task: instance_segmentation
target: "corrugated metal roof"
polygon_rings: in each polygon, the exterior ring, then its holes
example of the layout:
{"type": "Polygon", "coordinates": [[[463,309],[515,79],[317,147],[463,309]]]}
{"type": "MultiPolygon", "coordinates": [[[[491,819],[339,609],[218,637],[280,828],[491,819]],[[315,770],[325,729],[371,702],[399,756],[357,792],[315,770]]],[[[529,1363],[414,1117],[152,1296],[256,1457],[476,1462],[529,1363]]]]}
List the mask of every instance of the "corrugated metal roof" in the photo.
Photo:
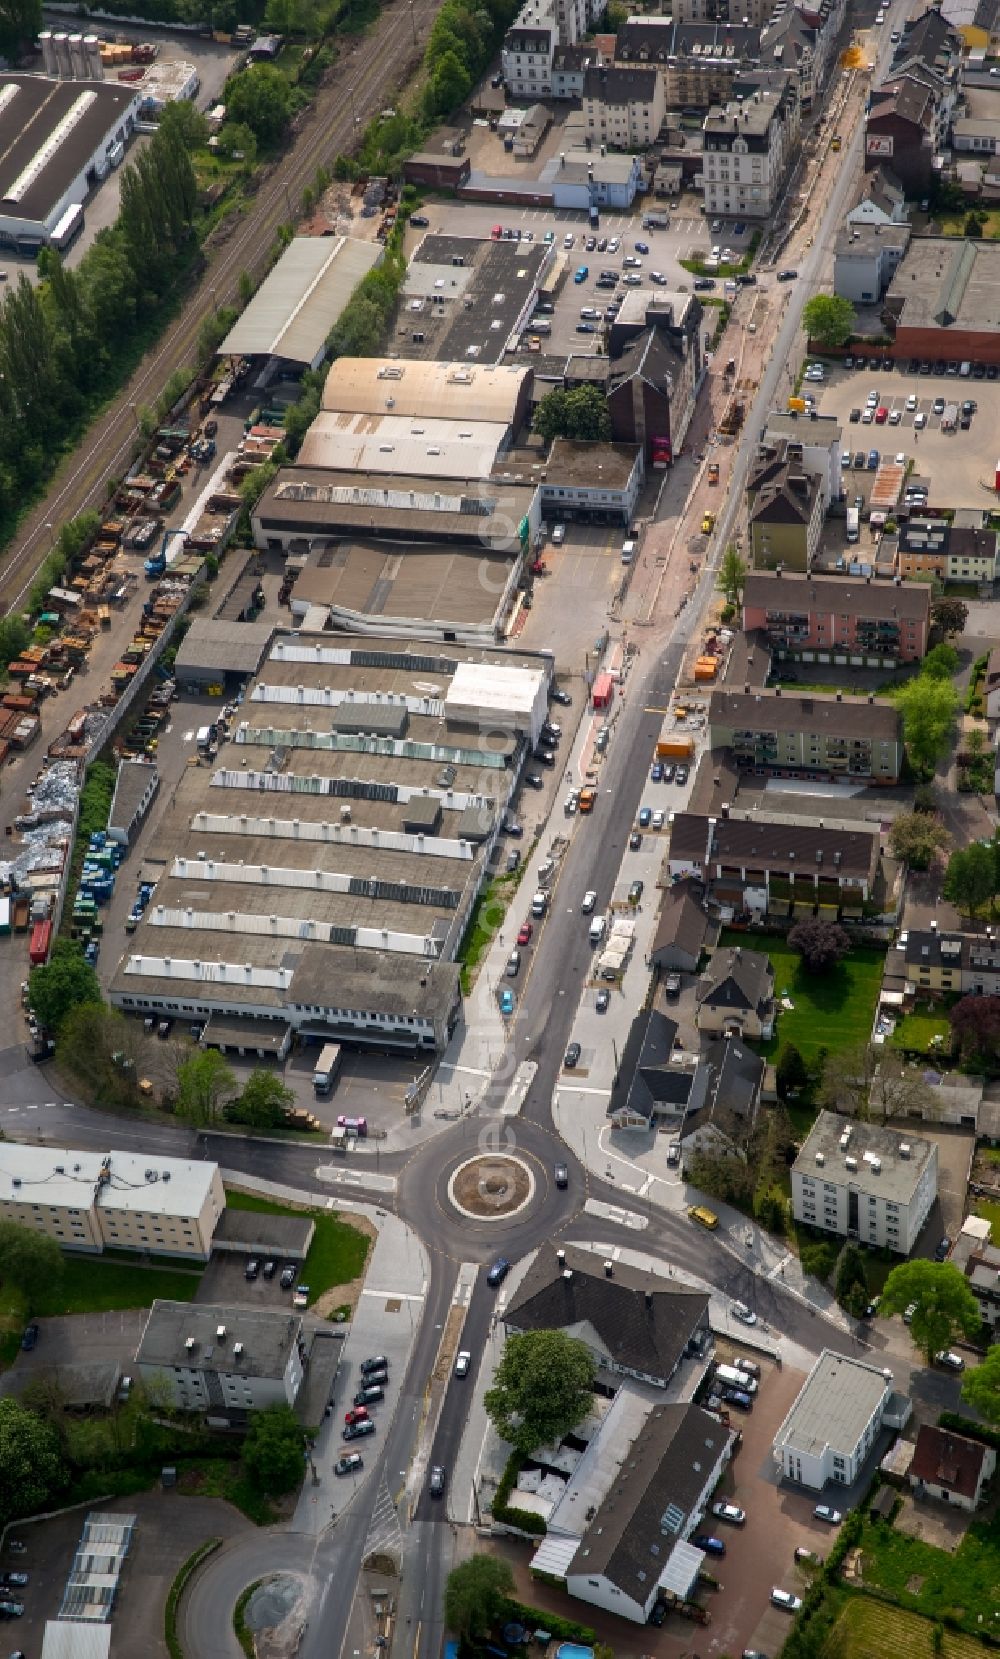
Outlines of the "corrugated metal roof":
{"type": "Polygon", "coordinates": [[[99,1624],[83,1623],[71,1620],[49,1620],[45,1626],[41,1659],[108,1659],[110,1651],[111,1624],[99,1624]]]}
{"type": "Polygon", "coordinates": [[[383,257],[379,244],[346,237],[323,238],[299,237],[294,239],[219,348],[219,355],[276,355],[294,363],[312,364],[359,282],[383,257]]]}

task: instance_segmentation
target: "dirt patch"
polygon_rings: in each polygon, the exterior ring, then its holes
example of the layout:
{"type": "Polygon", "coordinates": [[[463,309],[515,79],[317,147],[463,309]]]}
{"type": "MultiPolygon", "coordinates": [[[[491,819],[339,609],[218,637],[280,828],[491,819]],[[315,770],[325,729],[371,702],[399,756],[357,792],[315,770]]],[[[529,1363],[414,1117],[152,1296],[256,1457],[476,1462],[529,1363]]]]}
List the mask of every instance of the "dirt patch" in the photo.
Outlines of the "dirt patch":
{"type": "Polygon", "coordinates": [[[457,1173],[452,1189],[455,1202],[469,1214],[491,1218],[513,1213],[527,1198],[531,1190],[530,1176],[524,1165],[512,1158],[484,1156],[473,1160],[457,1173]]]}
{"type": "MultiPolygon", "coordinates": [[[[310,1311],[320,1317],[327,1318],[336,1310],[345,1309],[344,1323],[352,1317],[365,1282],[365,1272],[351,1282],[331,1287],[318,1298],[310,1311]]],[[[372,1245],[378,1236],[378,1230],[367,1217],[352,1213],[344,1216],[355,1229],[364,1235],[372,1245]]],[[[370,1261],[371,1253],[370,1248],[365,1263],[365,1271],[370,1261]]]]}
{"type": "Polygon", "coordinates": [[[438,1352],[433,1378],[434,1382],[444,1382],[450,1377],[451,1369],[466,1315],[467,1310],[463,1307],[453,1305],[449,1311],[438,1352]]]}

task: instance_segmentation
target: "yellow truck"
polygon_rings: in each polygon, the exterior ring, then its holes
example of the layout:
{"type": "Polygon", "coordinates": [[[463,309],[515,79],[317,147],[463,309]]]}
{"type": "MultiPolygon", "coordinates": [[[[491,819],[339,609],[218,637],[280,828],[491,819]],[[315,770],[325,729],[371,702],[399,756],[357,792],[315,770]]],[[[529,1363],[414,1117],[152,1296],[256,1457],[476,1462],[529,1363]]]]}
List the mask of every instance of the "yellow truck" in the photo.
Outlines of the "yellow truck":
{"type": "Polygon", "coordinates": [[[656,746],[656,758],[689,761],[693,758],[695,745],[693,737],[685,735],[669,735],[658,739],[656,746]]]}

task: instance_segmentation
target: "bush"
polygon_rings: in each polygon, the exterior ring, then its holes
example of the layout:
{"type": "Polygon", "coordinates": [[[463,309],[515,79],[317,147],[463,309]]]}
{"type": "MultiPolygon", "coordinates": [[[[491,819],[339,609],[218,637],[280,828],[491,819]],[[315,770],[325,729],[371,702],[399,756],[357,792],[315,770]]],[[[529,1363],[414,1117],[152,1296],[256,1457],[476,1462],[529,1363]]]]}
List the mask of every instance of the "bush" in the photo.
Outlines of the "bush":
{"type": "Polygon", "coordinates": [[[538,1535],[544,1535],[547,1530],[542,1517],[532,1512],[525,1512],[509,1506],[508,1501],[517,1481],[518,1476],[529,1460],[526,1456],[515,1450],[510,1454],[491,1506],[492,1517],[499,1524],[505,1524],[538,1535]]]}

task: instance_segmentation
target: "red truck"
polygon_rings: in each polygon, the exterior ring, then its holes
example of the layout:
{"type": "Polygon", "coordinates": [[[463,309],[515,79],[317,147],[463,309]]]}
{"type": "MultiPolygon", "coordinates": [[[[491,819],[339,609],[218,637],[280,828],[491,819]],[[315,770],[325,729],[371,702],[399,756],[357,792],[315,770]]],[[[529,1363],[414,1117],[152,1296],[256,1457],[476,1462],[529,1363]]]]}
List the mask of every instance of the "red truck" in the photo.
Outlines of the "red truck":
{"type": "Polygon", "coordinates": [[[52,935],[52,922],[50,918],[45,920],[35,923],[32,929],[29,948],[29,960],[32,967],[41,966],[46,963],[50,948],[52,935]]]}

